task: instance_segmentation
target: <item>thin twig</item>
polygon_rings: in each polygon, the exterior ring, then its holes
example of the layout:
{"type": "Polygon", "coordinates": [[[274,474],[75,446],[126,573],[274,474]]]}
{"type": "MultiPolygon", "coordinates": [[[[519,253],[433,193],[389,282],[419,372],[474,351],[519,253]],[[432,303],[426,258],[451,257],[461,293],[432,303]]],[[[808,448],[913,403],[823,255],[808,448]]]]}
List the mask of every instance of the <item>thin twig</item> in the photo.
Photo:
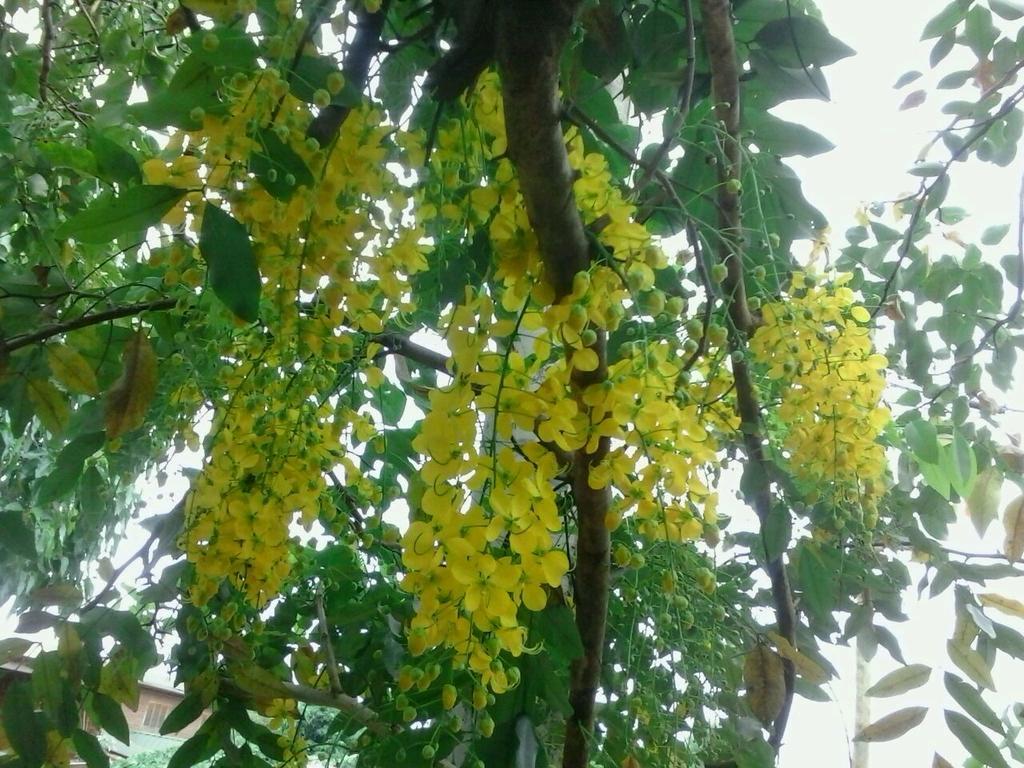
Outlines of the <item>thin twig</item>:
{"type": "Polygon", "coordinates": [[[897,252],[897,262],[884,284],[878,304],[870,315],[872,320],[881,312],[904,262],[909,255],[914,241],[914,235],[924,213],[924,209],[929,198],[939,184],[945,181],[952,165],[965,155],[971,147],[983,138],[996,122],[1011,112],[1024,97],[1024,87],[1014,92],[992,116],[979,124],[978,128],[944,163],[940,173],[928,180],[923,180],[915,197],[916,201],[907,229],[897,252]]]}
{"type": "Polygon", "coordinates": [[[95,38],[98,57],[102,58],[101,43],[101,36],[97,26],[92,16],[81,0],[73,0],[81,15],[85,18],[95,38]]]}
{"type": "Polygon", "coordinates": [[[52,12],[52,0],[43,0],[40,13],[42,28],[40,73],[38,81],[39,87],[39,101],[45,103],[47,100],[48,80],[52,65],[52,58],[54,34],[52,12]]]}
{"type": "Polygon", "coordinates": [[[336,696],[343,693],[339,675],[337,662],[333,647],[330,627],[327,621],[324,605],[323,585],[318,585],[315,596],[315,604],[318,618],[324,638],[323,642],[326,657],[327,673],[332,693],[336,696]]]}
{"type": "Polygon", "coordinates": [[[19,335],[7,340],[0,339],[0,352],[9,353],[16,350],[48,339],[55,336],[117,319],[141,314],[150,311],[159,311],[173,308],[178,303],[177,299],[166,298],[148,302],[111,308],[111,309],[84,315],[72,320],[47,326],[31,333],[19,335]]]}
{"type": "Polygon", "coordinates": [[[682,0],[685,23],[684,37],[686,45],[686,60],[683,81],[680,87],[677,111],[671,123],[666,129],[662,142],[644,168],[635,186],[639,191],[645,187],[654,173],[674,145],[690,111],[695,77],[696,47],[696,38],[691,0],[682,0]]]}
{"type": "Polygon", "coordinates": [[[705,308],[702,320],[702,333],[697,347],[684,363],[681,370],[686,371],[690,370],[695,363],[707,350],[708,332],[713,311],[715,296],[711,279],[704,262],[704,255],[699,232],[693,222],[688,219],[686,225],[687,236],[694,253],[696,269],[706,293],[705,308]]]}

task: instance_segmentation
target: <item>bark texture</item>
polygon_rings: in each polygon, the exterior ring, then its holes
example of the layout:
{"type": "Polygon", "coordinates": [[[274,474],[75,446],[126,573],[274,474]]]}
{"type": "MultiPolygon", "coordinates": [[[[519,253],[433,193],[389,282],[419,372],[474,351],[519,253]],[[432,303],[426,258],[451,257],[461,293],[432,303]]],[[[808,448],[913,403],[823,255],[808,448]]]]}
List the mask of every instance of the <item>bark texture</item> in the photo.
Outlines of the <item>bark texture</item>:
{"type": "MultiPolygon", "coordinates": [[[[574,274],[590,266],[590,244],[573,195],[573,177],[563,135],[558,87],[560,57],[571,28],[579,0],[505,0],[497,6],[496,51],[502,82],[509,155],[515,166],[531,226],[536,234],[546,274],[559,300],[571,293],[574,274]]],[[[572,664],[570,690],[571,715],[567,723],[563,760],[563,768],[586,768],[606,631],[609,575],[609,534],[605,522],[611,501],[608,489],[591,489],[588,480],[591,467],[606,455],[610,443],[604,438],[593,453],[578,450],[572,458],[571,485],[578,518],[575,568],[573,576],[576,621],[585,653],[572,664]]],[[[589,384],[607,376],[606,335],[601,331],[593,348],[600,362],[596,371],[575,373],[571,382],[578,395],[589,384]]]]}
{"type": "MultiPolygon", "coordinates": [[[[739,70],[732,27],[731,5],[729,0],[700,0],[705,45],[712,74],[711,91],[722,132],[719,142],[720,156],[717,200],[721,241],[718,257],[728,270],[725,286],[732,327],[730,331],[730,342],[734,350],[745,350],[748,335],[755,329],[755,319],[749,309],[744,284],[742,212],[740,205],[741,149],[739,136],[740,124],[740,101],[739,70]]],[[[742,358],[733,364],[737,410],[741,420],[742,438],[748,462],[758,467],[756,486],[750,500],[763,528],[772,510],[773,503],[772,480],[776,468],[765,453],[760,403],[746,361],[742,358]]],[[[795,647],[796,614],[784,561],[781,555],[766,564],[765,569],[770,581],[778,632],[795,647]]],[[[770,743],[777,749],[782,744],[795,689],[795,670],[791,661],[784,659],[785,698],[780,712],[773,722],[770,743]]]]}

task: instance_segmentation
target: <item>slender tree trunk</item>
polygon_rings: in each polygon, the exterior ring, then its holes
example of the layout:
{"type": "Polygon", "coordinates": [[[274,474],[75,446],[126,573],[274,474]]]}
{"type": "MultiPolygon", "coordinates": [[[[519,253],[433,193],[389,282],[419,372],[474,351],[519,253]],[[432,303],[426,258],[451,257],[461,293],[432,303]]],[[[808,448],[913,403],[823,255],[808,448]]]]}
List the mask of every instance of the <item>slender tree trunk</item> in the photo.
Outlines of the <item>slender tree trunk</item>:
{"type": "MultiPolygon", "coordinates": [[[[855,643],[856,663],[855,715],[854,732],[858,732],[870,723],[870,701],[866,694],[867,689],[871,686],[870,663],[864,654],[861,638],[859,634],[855,643]]],[[[853,768],[869,768],[869,742],[854,742],[853,751],[853,768]]]]}

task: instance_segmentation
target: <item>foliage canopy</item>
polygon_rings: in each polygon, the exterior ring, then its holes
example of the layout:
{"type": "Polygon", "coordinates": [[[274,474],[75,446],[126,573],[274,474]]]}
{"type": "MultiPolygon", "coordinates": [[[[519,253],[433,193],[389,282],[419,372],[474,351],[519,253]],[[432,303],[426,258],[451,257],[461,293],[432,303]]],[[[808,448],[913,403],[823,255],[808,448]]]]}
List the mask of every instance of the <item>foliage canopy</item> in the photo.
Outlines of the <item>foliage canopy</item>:
{"type": "MultiPolygon", "coordinates": [[[[129,738],[120,706],[137,702],[139,677],[166,656],[187,696],[163,726],[170,733],[213,711],[171,766],[301,764],[307,755],[302,706],[336,711],[316,732],[364,765],[773,766],[795,694],[821,700],[833,670],[821,646],[856,639],[869,655],[878,645],[906,665],[888,622],[900,621],[912,560],[925,564],[918,592],[956,590],[944,722],[980,765],[1024,759],[1019,712],[999,716],[985,699],[997,653],[1024,660],[1024,636],[992,614],[1024,617],[1024,607],[986,585],[1015,575],[1024,545],[1024,498],[1006,508],[1003,558],[981,564],[943,546],[960,501],[982,533],[995,521],[1004,482],[1024,486],[1022,453],[1004,441],[995,391],[1010,388],[1020,336],[1024,251],[1001,247],[1010,222],[966,243],[951,229],[967,212],[945,204],[955,162],[1011,163],[1024,130],[1022,5],[1014,0],[953,0],[923,31],[951,120],[913,166],[917,191],[859,212],[836,259],[828,256],[826,224],[786,159],[829,151],[826,138],[771,111],[789,100],[829,98],[824,69],[854,52],[831,33],[811,0],[241,0],[105,3],[6,0],[0,20],[0,440],[0,599],[16,597],[23,631],[53,629],[60,643],[34,656],[31,682],[13,684],[3,698],[4,766],[63,765],[74,750],[93,768],[108,762],[80,713],[117,738],[129,738]],[[165,479],[168,456],[199,454],[188,492],[161,515],[139,514],[139,477],[165,479]],[[136,554],[108,559],[133,514],[150,535],[136,554]],[[118,578],[141,563],[141,577],[122,593],[118,578]]],[[[894,739],[931,715],[910,705],[863,729],[862,741],[894,739]]],[[[903,695],[928,681],[931,669],[911,663],[875,684],[872,696],[903,695]]],[[[31,650],[27,640],[0,640],[4,662],[31,650]]]]}

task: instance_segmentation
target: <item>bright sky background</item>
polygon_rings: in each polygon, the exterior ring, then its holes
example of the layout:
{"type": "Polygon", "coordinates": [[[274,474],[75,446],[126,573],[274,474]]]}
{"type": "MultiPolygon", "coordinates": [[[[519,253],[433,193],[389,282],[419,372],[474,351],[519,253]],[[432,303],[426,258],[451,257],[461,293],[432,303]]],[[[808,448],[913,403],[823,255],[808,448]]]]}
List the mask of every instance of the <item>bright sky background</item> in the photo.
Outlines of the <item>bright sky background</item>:
{"type": "MultiPolygon", "coordinates": [[[[831,220],[836,251],[858,205],[878,199],[892,199],[915,189],[914,179],[905,173],[933,132],[949,120],[939,112],[945,92],[931,93],[924,106],[903,113],[897,110],[907,90],[896,93],[891,86],[908,69],[926,70],[930,45],[916,42],[926,21],[945,5],[946,0],[817,0],[833,33],[859,53],[825,70],[834,100],[830,103],[803,101],[780,108],[780,117],[810,125],[838,146],[832,153],[794,162],[809,198],[831,220]]],[[[872,720],[906,705],[934,704],[926,723],[894,743],[872,745],[871,766],[929,767],[936,748],[957,766],[967,753],[944,727],[942,671],[950,666],[944,645],[952,630],[952,588],[937,600],[916,604],[911,593],[905,607],[912,621],[892,628],[900,639],[908,663],[927,663],[935,668],[929,686],[897,698],[874,700],[872,720]]],[[[852,650],[840,649],[829,654],[843,679],[833,683],[834,702],[814,704],[797,696],[781,760],[783,768],[841,768],[850,762],[849,739],[853,732],[854,662],[852,650]]],[[[961,227],[966,240],[991,224],[1016,221],[1017,190],[1024,164],[1019,161],[1006,170],[975,163],[966,168],[957,168],[949,203],[966,207],[974,216],[961,227]]],[[[972,527],[964,521],[953,528],[950,545],[971,552],[998,552],[1001,541],[1001,524],[993,524],[985,541],[979,541],[972,527]]],[[[1024,686],[1024,664],[998,663],[994,674],[1001,693],[987,698],[1001,711],[1024,686]]],[[[176,474],[162,490],[153,485],[146,495],[152,515],[165,511],[179,499],[187,484],[176,474]]],[[[871,666],[874,680],[897,666],[881,648],[871,666]]],[[[124,538],[115,565],[138,546],[138,526],[132,525],[124,538]]],[[[13,622],[6,617],[6,606],[0,606],[0,637],[12,634],[13,622]]],[[[996,586],[1000,592],[1024,598],[1024,584],[996,586]]],[[[1006,405],[1024,404],[1024,388],[1006,401],[1006,405]]],[[[1024,630],[1024,623],[1001,616],[999,620],[1024,630]]],[[[1017,235],[1013,230],[1004,242],[1010,251],[1017,235]]],[[[1024,423],[1018,416],[1010,430],[1020,432],[1024,423]]],[[[1005,503],[1014,491],[1008,482],[1004,488],[1005,503]]],[[[922,87],[932,84],[926,75],[922,87]]]]}
{"type": "MultiPolygon", "coordinates": [[[[891,86],[907,70],[926,71],[931,42],[917,42],[926,21],[946,5],[946,0],[817,0],[830,30],[859,53],[825,70],[833,98],[831,103],[801,101],[779,109],[780,116],[807,124],[838,145],[833,152],[795,163],[808,198],[829,217],[837,249],[857,205],[877,199],[893,199],[914,189],[916,180],[905,173],[935,130],[950,120],[939,111],[949,92],[931,92],[923,107],[901,112],[897,109],[907,92],[935,83],[929,76],[898,93],[891,86]]],[[[938,599],[917,604],[910,593],[904,607],[911,621],[890,627],[899,636],[907,663],[925,663],[935,668],[928,686],[895,698],[872,700],[872,720],[905,706],[933,705],[925,723],[895,742],[871,745],[871,766],[929,767],[936,749],[955,765],[960,765],[967,753],[946,729],[941,706],[950,706],[942,683],[942,672],[951,667],[944,646],[952,631],[952,588],[938,599]]],[[[852,735],[854,700],[854,655],[849,648],[830,654],[843,679],[833,684],[834,702],[821,705],[796,697],[781,761],[782,768],[829,768],[849,765],[848,737],[852,735]]],[[[1023,166],[1020,156],[1008,170],[975,162],[956,168],[948,204],[965,206],[973,216],[960,227],[966,239],[992,224],[1016,221],[1017,194],[1023,166]]],[[[994,669],[999,695],[986,697],[1000,713],[1004,706],[1021,699],[1024,688],[1024,664],[1000,661],[994,669]]],[[[999,552],[1003,526],[993,523],[984,542],[965,520],[952,527],[950,546],[973,552],[999,552]]],[[[898,666],[880,648],[871,667],[874,681],[898,666]]],[[[1020,598],[1024,585],[1000,583],[994,584],[994,590],[1020,598]]],[[[1002,402],[1016,406],[1024,404],[1024,390],[1019,385],[1016,393],[1002,402]]],[[[987,255],[997,256],[1015,249],[1015,227],[1004,242],[1006,250],[987,255]]],[[[997,619],[1022,631],[1022,622],[1003,616],[997,619]]],[[[1004,487],[1004,503],[1017,492],[1008,482],[1004,487]]],[[[1019,433],[1022,425],[1019,416],[1009,429],[1019,433]]]]}

